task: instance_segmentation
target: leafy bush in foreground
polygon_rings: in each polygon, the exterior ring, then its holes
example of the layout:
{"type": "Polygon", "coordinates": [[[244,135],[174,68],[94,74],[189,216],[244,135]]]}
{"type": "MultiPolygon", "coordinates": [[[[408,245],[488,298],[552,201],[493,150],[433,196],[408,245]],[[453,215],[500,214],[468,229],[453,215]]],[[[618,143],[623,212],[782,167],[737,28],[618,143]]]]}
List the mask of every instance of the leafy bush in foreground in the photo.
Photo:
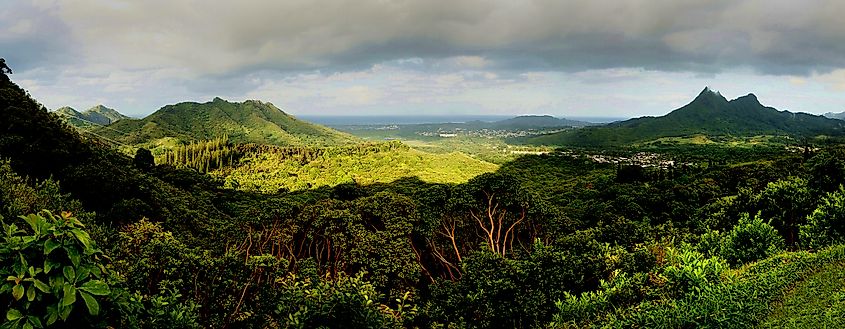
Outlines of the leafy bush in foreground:
{"type": "Polygon", "coordinates": [[[29,226],[23,228],[14,223],[10,224],[3,223],[4,236],[0,248],[0,276],[7,278],[0,288],[0,303],[6,310],[4,328],[27,328],[48,326],[56,324],[80,327],[103,327],[105,318],[100,315],[108,312],[116,293],[107,284],[109,276],[104,264],[104,256],[84,230],[82,224],[68,212],[57,216],[48,211],[43,211],[37,215],[33,214],[19,217],[29,226]]]}
{"type": "Polygon", "coordinates": [[[845,187],[840,185],[838,190],[829,194],[821,200],[819,207],[808,217],[807,224],[802,226],[800,232],[801,241],[804,246],[811,248],[822,248],[829,245],[845,243],[845,187]]]}
{"type": "Polygon", "coordinates": [[[784,249],[784,240],[772,226],[762,221],[758,216],[753,219],[749,218],[748,214],[742,214],[740,221],[733,229],[726,234],[721,243],[721,256],[733,265],[738,265],[762,259],[776,254],[784,249]]]}

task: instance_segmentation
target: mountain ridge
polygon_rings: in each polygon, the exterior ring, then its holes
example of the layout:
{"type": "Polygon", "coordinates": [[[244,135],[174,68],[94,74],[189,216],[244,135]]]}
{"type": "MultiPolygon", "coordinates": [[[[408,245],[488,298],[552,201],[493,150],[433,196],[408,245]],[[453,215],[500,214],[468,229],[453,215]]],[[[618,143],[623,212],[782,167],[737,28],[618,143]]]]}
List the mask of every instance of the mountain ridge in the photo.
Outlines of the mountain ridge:
{"type": "Polygon", "coordinates": [[[183,102],[166,106],[142,119],[124,120],[119,121],[109,127],[97,130],[102,135],[129,144],[140,144],[168,137],[176,138],[182,141],[195,141],[211,139],[226,135],[234,143],[257,143],[284,146],[319,146],[342,145],[353,143],[359,140],[350,135],[322,126],[299,120],[278,108],[271,103],[257,100],[249,100],[242,102],[230,102],[216,96],[212,101],[203,103],[193,102],[183,102]]]}
{"type": "Polygon", "coordinates": [[[841,112],[827,112],[822,115],[828,118],[841,120],[845,120],[845,111],[841,112]]]}
{"type": "Polygon", "coordinates": [[[108,125],[117,121],[130,118],[114,109],[98,104],[82,112],[80,112],[71,107],[67,106],[61,107],[55,110],[54,112],[64,117],[67,122],[76,127],[86,127],[93,124],[100,125],[108,125]]]}
{"type": "Polygon", "coordinates": [[[709,88],[705,88],[698,96],[689,103],[662,116],[648,116],[612,123],[604,126],[592,127],[546,135],[528,139],[528,143],[535,144],[584,146],[608,146],[630,144],[649,141],[664,137],[679,137],[701,134],[715,136],[748,136],[772,134],[799,137],[826,135],[842,135],[845,131],[845,122],[805,113],[793,113],[762,105],[753,93],[730,100],[709,88]]]}
{"type": "Polygon", "coordinates": [[[591,123],[563,118],[559,118],[551,115],[522,115],[498,121],[492,122],[492,126],[496,127],[519,128],[541,128],[564,127],[581,127],[591,125],[591,123]]]}

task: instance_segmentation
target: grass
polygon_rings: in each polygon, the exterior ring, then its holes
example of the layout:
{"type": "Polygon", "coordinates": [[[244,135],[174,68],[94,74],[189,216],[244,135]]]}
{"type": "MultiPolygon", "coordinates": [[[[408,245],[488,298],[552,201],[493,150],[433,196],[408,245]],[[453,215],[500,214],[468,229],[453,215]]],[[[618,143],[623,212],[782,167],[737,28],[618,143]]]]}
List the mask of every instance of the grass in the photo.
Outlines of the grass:
{"type": "Polygon", "coordinates": [[[845,291],[842,286],[845,282],[845,262],[836,262],[823,267],[787,292],[781,301],[774,304],[772,312],[768,317],[758,328],[845,328],[845,291]]]}

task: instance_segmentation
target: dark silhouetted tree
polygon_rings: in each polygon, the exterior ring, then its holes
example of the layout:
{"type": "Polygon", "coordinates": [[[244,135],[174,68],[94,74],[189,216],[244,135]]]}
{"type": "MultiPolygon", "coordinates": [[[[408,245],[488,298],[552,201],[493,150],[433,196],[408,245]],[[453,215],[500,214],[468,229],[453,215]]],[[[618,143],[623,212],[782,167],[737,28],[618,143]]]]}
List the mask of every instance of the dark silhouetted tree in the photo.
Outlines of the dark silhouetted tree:
{"type": "Polygon", "coordinates": [[[144,148],[139,148],[136,152],[134,159],[134,163],[138,168],[146,170],[152,168],[154,165],[154,158],[151,152],[144,148]]]}

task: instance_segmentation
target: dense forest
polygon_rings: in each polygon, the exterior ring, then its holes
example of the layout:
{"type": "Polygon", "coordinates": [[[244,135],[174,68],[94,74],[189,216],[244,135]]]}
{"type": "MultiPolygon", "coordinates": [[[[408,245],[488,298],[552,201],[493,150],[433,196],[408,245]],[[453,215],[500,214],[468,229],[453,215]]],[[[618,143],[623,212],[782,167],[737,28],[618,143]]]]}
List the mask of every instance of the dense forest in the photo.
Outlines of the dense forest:
{"type": "MultiPolygon", "coordinates": [[[[386,154],[411,151],[399,142],[324,149],[232,143],[223,136],[187,144],[156,154],[140,147],[133,158],[75,129],[39,104],[4,75],[0,74],[0,211],[4,235],[0,244],[0,304],[5,328],[78,327],[153,328],[370,328],[573,328],[577,327],[654,328],[781,326],[788,322],[813,327],[845,325],[841,285],[806,286],[809,277],[822,282],[841,282],[838,269],[845,261],[845,152],[837,145],[793,147],[778,146],[738,147],[727,145],[666,145],[650,150],[675,161],[664,165],[600,162],[586,150],[562,150],[540,155],[525,155],[460,182],[432,182],[412,176],[364,183],[359,179],[298,189],[235,188],[224,178],[259,157],[301,166],[323,159],[343,159],[362,154],[386,154]],[[812,303],[785,304],[788,290],[804,291],[812,303]],[[797,312],[806,315],[798,318],[783,316],[797,312]]],[[[605,155],[631,158],[640,148],[609,149],[605,155]]],[[[263,171],[247,166],[243,178],[263,171]]]]}

